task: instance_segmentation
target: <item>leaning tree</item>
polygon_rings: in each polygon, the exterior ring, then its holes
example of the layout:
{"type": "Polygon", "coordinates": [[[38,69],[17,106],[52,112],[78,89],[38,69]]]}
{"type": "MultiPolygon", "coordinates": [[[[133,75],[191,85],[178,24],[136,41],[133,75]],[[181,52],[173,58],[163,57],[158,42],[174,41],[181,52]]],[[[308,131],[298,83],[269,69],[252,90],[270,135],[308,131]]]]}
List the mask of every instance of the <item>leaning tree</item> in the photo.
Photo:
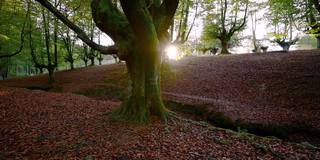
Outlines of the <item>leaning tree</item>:
{"type": "Polygon", "coordinates": [[[106,54],[117,54],[122,60],[126,61],[127,68],[131,82],[129,97],[118,110],[114,111],[115,116],[123,120],[141,123],[147,122],[151,115],[156,115],[165,120],[169,112],[165,107],[161,98],[160,81],[160,75],[159,73],[162,50],[161,50],[168,41],[168,31],[178,5],[179,0],[120,0],[120,6],[117,1],[109,0],[92,0],[91,4],[92,14],[94,20],[98,28],[112,38],[116,46],[105,47],[95,43],[76,25],[70,21],[54,7],[51,3],[46,0],[36,0],[43,6],[52,12],[59,19],[76,33],[80,39],[92,48],[106,54]]]}

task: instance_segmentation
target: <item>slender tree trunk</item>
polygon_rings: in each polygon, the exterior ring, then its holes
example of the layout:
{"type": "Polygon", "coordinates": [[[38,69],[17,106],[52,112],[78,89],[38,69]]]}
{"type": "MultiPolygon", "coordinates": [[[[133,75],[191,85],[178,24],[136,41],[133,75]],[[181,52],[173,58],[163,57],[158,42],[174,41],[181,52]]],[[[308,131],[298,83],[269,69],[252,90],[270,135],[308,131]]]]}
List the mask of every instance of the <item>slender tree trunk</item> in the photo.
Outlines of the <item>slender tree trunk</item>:
{"type": "Polygon", "coordinates": [[[54,77],[54,71],[55,67],[49,67],[47,68],[48,72],[49,80],[49,84],[53,84],[55,82],[54,77]]]}
{"type": "Polygon", "coordinates": [[[95,64],[94,58],[90,58],[91,63],[90,66],[94,66],[95,64]]]}
{"type": "Polygon", "coordinates": [[[70,63],[70,69],[73,70],[74,68],[74,62],[72,60],[70,63]]]}
{"type": "Polygon", "coordinates": [[[174,19],[172,19],[172,23],[170,29],[170,41],[172,42],[173,41],[174,27],[175,23],[174,25],[174,19]]]}
{"type": "Polygon", "coordinates": [[[320,37],[317,37],[317,48],[320,49],[320,37]]]}

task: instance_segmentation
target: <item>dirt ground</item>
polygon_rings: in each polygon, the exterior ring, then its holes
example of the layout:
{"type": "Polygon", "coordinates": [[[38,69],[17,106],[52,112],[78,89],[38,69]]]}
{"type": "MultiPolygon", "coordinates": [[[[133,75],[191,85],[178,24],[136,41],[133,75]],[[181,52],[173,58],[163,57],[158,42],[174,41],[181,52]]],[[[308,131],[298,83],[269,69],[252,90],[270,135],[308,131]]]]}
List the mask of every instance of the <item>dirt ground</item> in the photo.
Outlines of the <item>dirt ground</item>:
{"type": "MultiPolygon", "coordinates": [[[[0,159],[16,158],[41,159],[84,159],[108,157],[112,159],[207,159],[212,158],[251,159],[280,159],[289,157],[295,159],[320,159],[319,150],[307,145],[300,145],[273,139],[251,136],[245,133],[222,130],[216,128],[179,119],[173,119],[165,126],[155,118],[148,126],[138,126],[111,121],[102,113],[119,106],[120,102],[109,97],[101,100],[73,94],[82,92],[93,88],[117,86],[125,87],[126,71],[124,64],[115,64],[78,69],[71,71],[62,71],[55,74],[57,81],[53,91],[61,93],[28,90],[19,88],[28,88],[33,89],[46,88],[47,76],[46,75],[0,81],[0,113],[0,147],[0,159]]],[[[170,62],[171,68],[170,78],[163,81],[163,95],[169,100],[198,105],[205,105],[212,110],[223,112],[234,120],[238,120],[250,122],[301,125],[320,130],[320,97],[320,50],[311,51],[296,51],[288,53],[274,53],[258,55],[249,54],[245,55],[216,56],[206,57],[188,57],[176,62],[170,62]]]]}

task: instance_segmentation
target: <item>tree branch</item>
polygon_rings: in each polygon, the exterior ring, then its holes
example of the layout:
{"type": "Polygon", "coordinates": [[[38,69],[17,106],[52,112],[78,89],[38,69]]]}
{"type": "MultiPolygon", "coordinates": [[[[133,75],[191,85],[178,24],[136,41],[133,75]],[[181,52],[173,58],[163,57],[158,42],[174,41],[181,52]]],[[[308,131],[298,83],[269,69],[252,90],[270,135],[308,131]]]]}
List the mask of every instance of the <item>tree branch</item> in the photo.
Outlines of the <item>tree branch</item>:
{"type": "Polygon", "coordinates": [[[22,50],[24,45],[24,35],[27,18],[28,17],[30,13],[30,9],[28,8],[26,15],[25,20],[23,24],[23,25],[20,36],[20,46],[18,50],[13,53],[4,55],[0,55],[0,59],[3,58],[7,58],[12,57],[20,53],[21,53],[22,50]]]}
{"type": "Polygon", "coordinates": [[[110,46],[108,47],[96,44],[95,42],[91,41],[84,31],[72,22],[67,18],[58,10],[49,2],[46,0],[35,0],[38,2],[44,7],[46,8],[52,13],[67,26],[75,32],[79,38],[80,39],[89,46],[94,49],[99,51],[103,54],[117,54],[117,50],[115,46],[110,46]]]}
{"type": "Polygon", "coordinates": [[[21,39],[20,46],[18,50],[13,53],[4,55],[0,55],[0,59],[3,58],[7,58],[12,57],[20,53],[21,53],[22,49],[23,49],[24,39],[24,26],[21,32],[21,36],[20,34],[21,39]]]}
{"type": "Polygon", "coordinates": [[[314,5],[320,15],[320,1],[318,0],[312,0],[313,5],[314,5]]]}
{"type": "Polygon", "coordinates": [[[158,32],[158,33],[165,30],[166,32],[169,27],[170,27],[173,17],[174,19],[175,12],[178,6],[179,2],[179,0],[163,0],[163,1],[160,7],[160,11],[161,15],[159,16],[160,18],[159,26],[156,28],[161,29],[158,32]]]}
{"type": "MultiPolygon", "coordinates": [[[[247,19],[248,9],[248,5],[249,1],[247,0],[246,3],[246,5],[244,17],[242,22],[239,26],[235,25],[230,29],[229,35],[232,35],[236,32],[240,30],[245,26],[247,19]]],[[[237,23],[235,22],[234,22],[235,24],[237,23]]]]}

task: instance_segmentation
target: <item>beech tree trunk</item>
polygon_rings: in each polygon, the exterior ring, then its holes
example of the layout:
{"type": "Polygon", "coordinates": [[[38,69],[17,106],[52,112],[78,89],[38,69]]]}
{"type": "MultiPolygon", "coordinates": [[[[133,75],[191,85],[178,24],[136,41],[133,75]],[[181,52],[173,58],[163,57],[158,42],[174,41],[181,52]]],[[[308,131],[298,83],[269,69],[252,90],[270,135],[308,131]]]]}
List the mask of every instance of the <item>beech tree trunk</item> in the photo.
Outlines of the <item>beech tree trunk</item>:
{"type": "Polygon", "coordinates": [[[221,41],[221,45],[222,49],[221,50],[221,54],[230,54],[230,52],[228,50],[228,41],[224,39],[219,40],[221,41]]]}
{"type": "MultiPolygon", "coordinates": [[[[152,57],[152,61],[155,61],[156,63],[141,59],[141,54],[139,50],[136,50],[135,53],[131,59],[126,61],[126,65],[129,73],[130,78],[129,95],[128,99],[123,104],[121,108],[117,112],[116,116],[118,116],[122,119],[131,122],[144,123],[148,122],[151,115],[156,115],[166,119],[168,111],[165,107],[161,96],[160,87],[160,60],[156,57],[152,57]]],[[[157,52],[153,47],[150,53],[157,52]]]]}

